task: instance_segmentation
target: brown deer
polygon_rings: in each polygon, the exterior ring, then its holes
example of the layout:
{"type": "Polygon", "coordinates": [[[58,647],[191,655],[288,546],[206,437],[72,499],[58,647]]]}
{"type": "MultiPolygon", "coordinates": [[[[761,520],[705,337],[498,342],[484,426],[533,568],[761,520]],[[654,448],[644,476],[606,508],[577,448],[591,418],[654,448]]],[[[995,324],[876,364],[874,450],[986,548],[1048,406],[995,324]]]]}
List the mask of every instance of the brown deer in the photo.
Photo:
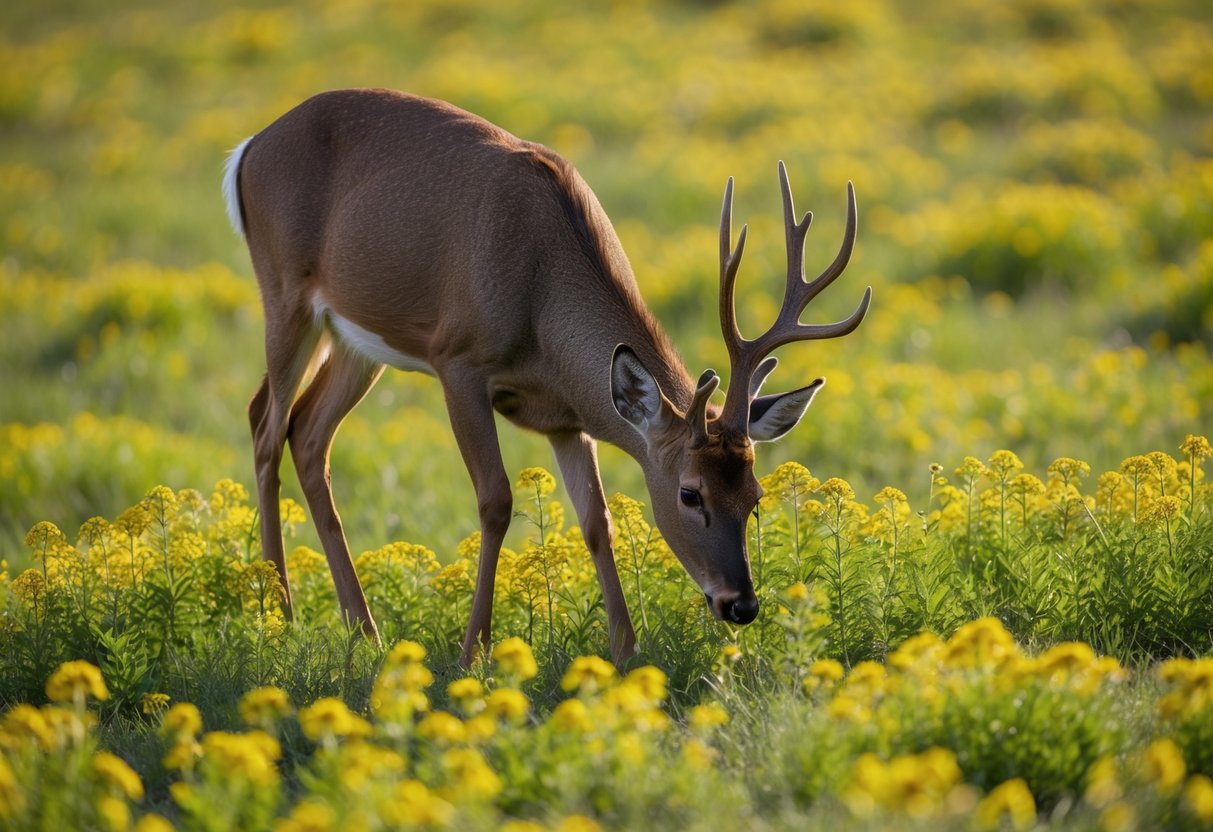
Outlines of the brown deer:
{"type": "Polygon", "coordinates": [[[726,186],[720,226],[720,319],[731,362],[731,383],[722,409],[708,402],[721,380],[709,369],[695,382],[641,298],[630,264],[599,201],[571,164],[553,152],[446,103],[387,90],[344,90],[315,95],[236,148],[227,162],[223,184],[230,219],[247,241],[265,309],[267,374],[248,407],[253,436],[263,552],[279,569],[288,614],[290,597],[279,514],[280,464],[286,441],[324,547],[344,616],[371,637],[379,637],[352,563],[331,491],[328,458],[335,430],[388,366],[434,374],[442,385],[451,425],[477,495],[482,535],[477,580],[462,658],[469,665],[480,642],[488,646],[496,566],[512,513],[511,482],[503,466],[493,412],[548,437],[596,567],[604,599],[613,659],[620,664],[636,651],[636,640],[613,557],[613,532],[597,464],[596,439],[612,443],[634,457],[644,471],[656,525],[701,590],[713,617],[746,625],[759,612],[746,549],[746,524],[762,492],[753,472],[753,442],[777,440],[799,421],[824,378],[788,393],[758,396],[777,359],[765,356],[789,341],[842,337],[860,325],[870,303],[870,286],[853,315],[833,325],[802,325],[797,320],[808,302],[843,273],[855,242],[856,206],[850,185],[845,236],[835,261],[812,283],[803,278],[803,245],[812,214],[797,223],[785,167],[779,164],[787,240],[787,284],[782,309],[772,329],[751,342],[735,326],[734,286],[747,230],[731,245],[732,178],[726,186]]]}

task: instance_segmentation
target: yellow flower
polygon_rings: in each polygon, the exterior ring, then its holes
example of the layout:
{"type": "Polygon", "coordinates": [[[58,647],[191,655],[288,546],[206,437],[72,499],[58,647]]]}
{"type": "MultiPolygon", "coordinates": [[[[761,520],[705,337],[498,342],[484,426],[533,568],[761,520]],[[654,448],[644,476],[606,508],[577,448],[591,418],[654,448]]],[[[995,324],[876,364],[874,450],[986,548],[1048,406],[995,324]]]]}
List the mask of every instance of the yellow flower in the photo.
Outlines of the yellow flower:
{"type": "Polygon", "coordinates": [[[827,480],[817,489],[817,493],[821,494],[828,499],[834,500],[838,502],[853,501],[855,496],[853,489],[845,480],[835,477],[827,480]]]}
{"type": "Polygon", "coordinates": [[[385,663],[392,666],[411,664],[418,664],[424,661],[426,654],[426,650],[424,646],[414,641],[406,640],[401,640],[390,651],[385,663]]]}
{"type": "Polygon", "coordinates": [[[10,816],[23,810],[25,806],[25,798],[22,790],[16,779],[12,769],[5,756],[0,755],[0,819],[10,816]]]}
{"type": "Polygon", "coordinates": [[[30,741],[34,741],[44,749],[49,749],[56,744],[55,732],[47,721],[42,711],[28,704],[19,704],[7,712],[0,723],[0,746],[18,747],[30,741]]]}
{"type": "Polygon", "coordinates": [[[627,687],[637,690],[646,701],[651,704],[659,704],[665,700],[667,693],[667,675],[657,667],[649,665],[640,667],[633,670],[624,678],[622,684],[627,687]]]}
{"type": "Polygon", "coordinates": [[[1185,456],[1198,462],[1213,455],[1213,449],[1207,437],[1189,434],[1181,445],[1180,450],[1185,456]]]}
{"type": "Polygon", "coordinates": [[[160,732],[162,736],[179,738],[196,736],[202,729],[202,719],[197,707],[191,703],[180,703],[171,707],[165,714],[161,723],[160,732]]]}
{"type": "Polygon", "coordinates": [[[293,808],[289,817],[276,822],[273,827],[274,832],[329,832],[337,828],[337,819],[333,810],[322,799],[310,798],[302,801],[293,808]]]}
{"type": "Polygon", "coordinates": [[[853,767],[851,782],[843,796],[854,814],[860,817],[869,817],[876,808],[901,812],[920,819],[930,817],[940,809],[946,796],[962,778],[954,753],[949,750],[936,747],[918,754],[896,757],[886,763],[870,752],[857,758],[853,767]]]}
{"type": "Polygon", "coordinates": [[[277,782],[278,774],[275,762],[281,755],[281,748],[276,739],[261,731],[253,731],[243,734],[215,731],[205,735],[202,739],[203,758],[226,777],[249,781],[255,785],[267,786],[277,782]]]}
{"type": "Polygon", "coordinates": [[[105,825],[112,832],[126,832],[130,827],[131,818],[130,809],[125,801],[111,795],[106,795],[99,798],[96,805],[97,811],[105,825]]]}
{"type": "Polygon", "coordinates": [[[472,799],[490,799],[501,791],[503,787],[501,779],[492,769],[478,750],[471,748],[457,748],[446,751],[442,757],[443,766],[453,779],[450,789],[451,794],[457,798],[472,799]]]}
{"type": "Polygon", "coordinates": [[[516,489],[522,491],[532,491],[539,496],[547,496],[555,490],[556,483],[553,476],[547,471],[540,467],[529,467],[522,470],[515,485],[516,489]]]}
{"type": "Polygon", "coordinates": [[[492,657],[498,671],[505,676],[520,681],[524,681],[533,677],[538,673],[538,667],[531,648],[525,641],[518,637],[511,637],[504,640],[493,649],[492,657]]]}
{"type": "Polygon", "coordinates": [[[491,692],[485,701],[486,713],[490,715],[509,722],[516,722],[525,718],[529,710],[529,700],[522,692],[512,688],[500,688],[491,692]]]}
{"type": "Polygon", "coordinates": [[[242,720],[249,726],[269,728],[292,712],[288,695],[284,691],[272,685],[251,690],[242,697],[238,706],[238,710],[242,720]]]}
{"type": "Polygon", "coordinates": [[[798,602],[807,601],[810,596],[808,589],[803,582],[797,581],[787,588],[784,593],[786,598],[791,601],[798,602]]]}
{"type": "Polygon", "coordinates": [[[719,756],[719,752],[711,746],[697,738],[691,738],[682,745],[682,758],[689,767],[694,770],[705,770],[710,768],[719,756]]]}
{"type": "Polygon", "coordinates": [[[563,733],[587,733],[594,728],[587,706],[581,699],[570,699],[562,702],[553,710],[550,719],[550,723],[554,728],[563,733]]]}
{"type": "Polygon", "coordinates": [[[579,691],[583,693],[592,694],[608,684],[613,680],[615,673],[613,665],[597,656],[580,656],[575,658],[562,678],[561,687],[566,691],[579,691]]]}
{"type": "Polygon", "coordinates": [[[1102,757],[1091,766],[1087,774],[1086,785],[1083,796],[1084,801],[1095,808],[1102,809],[1124,796],[1118,777],[1114,760],[1110,757],[1102,757]]]}
{"type": "Polygon", "coordinates": [[[190,734],[179,738],[176,742],[166,753],[162,761],[163,766],[169,770],[189,771],[193,769],[195,763],[202,753],[202,747],[190,734]]]}
{"type": "Polygon", "coordinates": [[[1167,794],[1174,792],[1184,780],[1186,773],[1186,765],[1182,752],[1176,744],[1167,737],[1156,741],[1146,748],[1143,755],[1143,775],[1147,783],[1153,784],[1160,793],[1167,794]]]}
{"type": "Polygon", "coordinates": [[[809,667],[803,683],[806,693],[813,693],[819,689],[830,690],[840,680],[845,676],[845,671],[840,662],[833,659],[818,659],[809,667]]]}
{"type": "Polygon", "coordinates": [[[688,717],[688,724],[693,728],[708,729],[729,723],[729,713],[719,703],[711,702],[692,707],[688,717]]]}
{"type": "Polygon", "coordinates": [[[1199,821],[1205,824],[1213,824],[1213,781],[1208,776],[1199,773],[1191,776],[1184,787],[1183,796],[1183,803],[1187,811],[1199,821]]]}
{"type": "Polygon", "coordinates": [[[371,725],[364,719],[352,713],[341,699],[334,697],[325,697],[300,710],[298,716],[301,727],[305,735],[310,739],[317,742],[325,739],[368,736],[371,732],[371,725]]]}
{"type": "Polygon", "coordinates": [[[547,827],[534,821],[514,819],[515,820],[508,820],[499,827],[499,832],[547,832],[547,827]]]}
{"type": "Polygon", "coordinates": [[[452,714],[444,711],[434,711],[421,720],[417,727],[418,734],[423,738],[435,743],[448,745],[463,742],[466,738],[466,730],[463,722],[452,714]]]}
{"type": "Polygon", "coordinates": [[[102,780],[131,800],[142,800],[144,793],[144,787],[137,773],[122,759],[111,753],[103,751],[98,751],[93,756],[91,762],[92,767],[102,780]]]}
{"type": "Polygon", "coordinates": [[[1005,480],[1023,468],[1023,464],[1016,454],[1008,450],[997,450],[990,457],[988,461],[988,467],[994,478],[1001,480],[1005,480]]]}
{"type": "Polygon", "coordinates": [[[64,662],[50,677],[46,684],[46,693],[51,700],[57,702],[83,702],[86,697],[90,695],[99,700],[109,699],[109,693],[100,670],[86,660],[64,662]]]}
{"type": "Polygon", "coordinates": [[[556,828],[556,832],[600,832],[601,827],[595,820],[583,815],[571,815],[564,818],[556,828]]]}
{"type": "Polygon", "coordinates": [[[133,828],[133,832],[174,832],[175,828],[171,822],[161,815],[154,813],[150,813],[145,815],[138,820],[133,828]]]}
{"type": "Polygon", "coordinates": [[[455,813],[455,808],[451,803],[432,793],[424,783],[414,779],[410,779],[401,782],[394,788],[392,800],[383,809],[384,818],[392,824],[410,827],[424,827],[445,826],[450,823],[455,813]]]}
{"type": "Polygon", "coordinates": [[[448,695],[453,699],[461,703],[466,701],[480,698],[483,694],[483,687],[481,683],[478,679],[470,677],[466,677],[454,681],[449,684],[447,688],[448,695]]]}
{"type": "Polygon", "coordinates": [[[977,806],[974,815],[976,823],[983,828],[998,829],[1004,828],[1003,821],[1007,820],[1012,829],[1028,829],[1036,823],[1036,806],[1034,798],[1025,781],[1019,777],[996,786],[977,806]]]}
{"type": "Polygon", "coordinates": [[[719,659],[720,664],[726,666],[735,663],[741,659],[743,654],[740,648],[735,644],[727,644],[722,647],[719,659]]]}
{"type": "Polygon", "coordinates": [[[145,715],[154,717],[159,716],[165,712],[169,705],[170,699],[169,695],[157,692],[144,694],[140,701],[140,710],[145,715]]]}

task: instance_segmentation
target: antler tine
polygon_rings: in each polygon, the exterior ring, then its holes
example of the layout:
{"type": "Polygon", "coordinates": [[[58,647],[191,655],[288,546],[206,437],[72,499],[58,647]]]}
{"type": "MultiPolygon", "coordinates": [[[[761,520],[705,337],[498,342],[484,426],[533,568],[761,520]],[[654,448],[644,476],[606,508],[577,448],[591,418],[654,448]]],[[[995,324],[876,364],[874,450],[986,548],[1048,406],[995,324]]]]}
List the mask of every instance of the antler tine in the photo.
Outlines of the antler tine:
{"type": "Polygon", "coordinates": [[[748,227],[743,225],[736,247],[732,247],[731,230],[731,222],[734,180],[730,176],[726,184],[722,207],[720,227],[720,317],[722,332],[729,354],[731,362],[736,362],[743,339],[737,326],[735,304],[735,288],[737,273],[744,249],[748,227]]]}
{"type": "Polygon", "coordinates": [[[742,338],[735,322],[734,289],[744,232],[737,251],[728,256],[733,184],[731,177],[726,188],[721,234],[721,321],[731,361],[730,384],[720,419],[723,426],[736,431],[748,430],[749,404],[761,382],[775,365],[761,361],[775,349],[792,341],[834,338],[848,334],[862,322],[870,305],[872,290],[868,287],[855,311],[845,319],[832,324],[814,325],[799,324],[799,317],[809,302],[838,277],[848,265],[856,240],[857,212],[853,183],[848,182],[848,212],[842,244],[833,262],[813,281],[805,282],[803,259],[805,239],[812,220],[811,211],[797,222],[786,165],[779,161],[779,174],[784,213],[788,263],[786,287],[781,309],[773,326],[765,333],[752,341],[742,338]],[[761,379],[753,378],[761,368],[761,379]]]}

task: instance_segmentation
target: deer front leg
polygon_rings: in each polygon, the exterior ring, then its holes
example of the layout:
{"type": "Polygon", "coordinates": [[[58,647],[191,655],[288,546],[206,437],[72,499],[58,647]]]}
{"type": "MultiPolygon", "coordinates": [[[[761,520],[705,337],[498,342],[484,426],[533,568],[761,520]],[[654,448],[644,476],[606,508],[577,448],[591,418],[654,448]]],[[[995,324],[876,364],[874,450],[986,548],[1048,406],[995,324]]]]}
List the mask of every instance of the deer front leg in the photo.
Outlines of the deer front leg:
{"type": "Polygon", "coordinates": [[[478,645],[491,646],[491,621],[496,572],[501,546],[512,516],[512,494],[510,482],[504,468],[491,404],[484,379],[477,373],[447,366],[439,370],[452,429],[476,492],[481,529],[481,539],[478,573],[468,628],[462,646],[461,665],[470,667],[475,658],[478,645]]]}
{"type": "Polygon", "coordinates": [[[638,651],[636,637],[614,560],[612,521],[606,504],[598,468],[595,441],[585,433],[564,433],[549,437],[567,489],[576,511],[586,543],[592,555],[603,594],[613,662],[620,667],[638,651]]]}

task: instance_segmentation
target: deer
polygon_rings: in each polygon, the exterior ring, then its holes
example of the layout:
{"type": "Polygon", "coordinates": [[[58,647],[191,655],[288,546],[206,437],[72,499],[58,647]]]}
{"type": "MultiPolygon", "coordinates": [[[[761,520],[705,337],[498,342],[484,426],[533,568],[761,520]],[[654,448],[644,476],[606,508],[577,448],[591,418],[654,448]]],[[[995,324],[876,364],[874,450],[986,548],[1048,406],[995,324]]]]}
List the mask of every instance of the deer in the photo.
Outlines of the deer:
{"type": "Polygon", "coordinates": [[[748,228],[732,243],[733,178],[727,180],[721,212],[719,318],[730,363],[730,381],[722,407],[710,401],[722,379],[710,368],[694,380],[642,297],[624,249],[599,201],[572,164],[556,153],[446,102],[384,89],[326,91],[308,99],[233,149],[225,165],[223,191],[229,220],[247,245],[264,308],[266,373],[249,406],[263,557],[278,569],[284,614],[292,610],[279,510],[281,461],[287,444],[348,625],[378,642],[378,630],[355,571],[331,489],[329,452],[337,427],[389,367],[430,374],[439,381],[455,439],[476,495],[481,538],[472,605],[460,659],[465,667],[490,646],[496,564],[513,512],[511,481],[504,468],[495,416],[548,438],[598,576],[613,661],[622,666],[639,648],[614,561],[614,531],[598,467],[597,442],[613,443],[637,461],[643,471],[655,526],[704,596],[712,618],[741,625],[754,621],[760,609],[747,554],[746,525],[762,493],[754,472],[754,443],[778,440],[799,422],[825,378],[786,393],[759,395],[778,360],[769,353],[790,342],[842,337],[858,328],[870,305],[871,286],[851,316],[832,324],[800,324],[805,306],[845,270],[854,248],[857,222],[854,186],[848,182],[846,227],[837,256],[814,281],[804,278],[804,245],[812,214],[796,219],[786,167],[778,162],[786,231],[787,277],[782,309],[769,331],[749,341],[738,330],[734,294],[748,228]]]}

